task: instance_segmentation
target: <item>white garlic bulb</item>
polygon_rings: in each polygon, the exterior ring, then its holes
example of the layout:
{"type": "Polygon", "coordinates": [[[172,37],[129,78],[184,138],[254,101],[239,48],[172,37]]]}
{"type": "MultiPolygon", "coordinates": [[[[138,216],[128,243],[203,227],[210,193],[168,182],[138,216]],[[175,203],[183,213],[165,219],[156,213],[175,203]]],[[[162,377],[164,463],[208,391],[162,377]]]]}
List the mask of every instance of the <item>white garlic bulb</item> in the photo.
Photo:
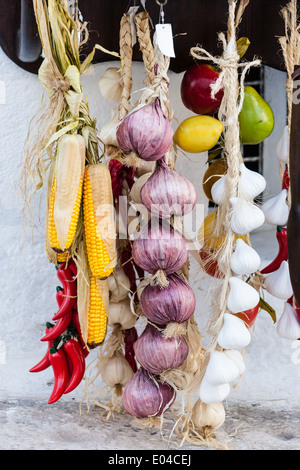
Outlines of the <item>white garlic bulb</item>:
{"type": "Polygon", "coordinates": [[[227,306],[229,310],[233,313],[238,313],[246,311],[251,309],[257,306],[260,300],[260,296],[258,292],[251,286],[247,283],[240,279],[236,277],[232,277],[229,279],[230,291],[227,298],[227,306]]]}
{"type": "Polygon", "coordinates": [[[223,424],[225,420],[225,410],[223,404],[219,402],[209,404],[203,403],[199,398],[194,405],[191,419],[196,428],[200,429],[206,426],[208,426],[214,430],[220,428],[223,424]]]}
{"type": "Polygon", "coordinates": [[[248,201],[233,196],[230,200],[233,210],[231,220],[231,227],[234,233],[238,235],[245,235],[253,230],[254,230],[263,225],[265,218],[264,214],[261,209],[254,204],[248,201]]]}
{"type": "Polygon", "coordinates": [[[271,225],[278,226],[286,226],[288,221],[289,213],[289,207],[287,203],[287,196],[288,194],[287,189],[282,189],[279,194],[271,198],[265,202],[262,206],[262,210],[265,216],[265,222],[271,225]]]}
{"type": "Polygon", "coordinates": [[[98,83],[100,91],[103,97],[112,102],[118,103],[120,101],[122,94],[122,82],[120,73],[118,68],[114,67],[109,67],[111,68],[106,69],[101,78],[100,78],[98,83]]]}
{"type": "Polygon", "coordinates": [[[239,377],[239,372],[234,362],[229,359],[222,351],[211,351],[210,357],[205,373],[205,377],[209,384],[216,386],[221,385],[226,383],[230,383],[235,381],[239,377]]]}
{"type": "Polygon", "coordinates": [[[211,191],[212,200],[213,200],[215,204],[220,205],[224,200],[225,193],[226,175],[224,175],[216,181],[212,186],[211,191]]]}
{"type": "Polygon", "coordinates": [[[236,274],[241,275],[249,275],[255,272],[259,269],[261,262],[260,256],[258,254],[253,248],[246,243],[239,237],[236,241],[236,245],[234,253],[231,256],[230,263],[232,271],[236,274]]]}
{"type": "Polygon", "coordinates": [[[119,146],[116,135],[116,131],[118,123],[118,121],[116,120],[112,120],[103,125],[99,133],[99,138],[103,144],[117,147],[119,146]]]}
{"type": "Polygon", "coordinates": [[[244,347],[248,346],[251,340],[251,335],[249,330],[243,321],[238,317],[232,314],[226,313],[224,316],[224,322],[217,339],[218,343],[222,348],[227,349],[240,349],[244,347]]]}
{"type": "Polygon", "coordinates": [[[139,166],[136,169],[136,175],[138,178],[144,174],[147,173],[152,173],[155,171],[156,165],[156,161],[151,161],[141,160],[141,162],[139,162],[139,166]]]}
{"type": "Polygon", "coordinates": [[[199,396],[202,402],[207,403],[205,404],[210,404],[218,402],[221,402],[229,395],[230,391],[230,387],[229,383],[224,384],[217,386],[211,385],[206,379],[204,375],[199,390],[199,396]]]}
{"type": "Polygon", "coordinates": [[[267,275],[264,282],[266,290],[272,295],[280,299],[286,300],[292,297],[293,293],[293,290],[289,271],[289,267],[288,262],[284,260],[281,264],[279,268],[275,271],[267,275]]]}
{"type": "Polygon", "coordinates": [[[252,200],[264,191],[266,187],[266,181],[264,177],[260,174],[247,168],[244,163],[240,163],[240,174],[239,191],[239,195],[249,200],[252,200]]]}
{"type": "Polygon", "coordinates": [[[116,303],[126,298],[130,290],[130,280],[126,275],[122,267],[116,267],[113,272],[107,279],[108,283],[108,287],[110,294],[110,301],[116,303]]]}
{"type": "Polygon", "coordinates": [[[288,303],[286,301],[283,312],[277,324],[276,330],[278,335],[283,338],[287,339],[296,340],[300,338],[300,324],[296,310],[288,303]]]}
{"type": "Polygon", "coordinates": [[[134,327],[138,317],[132,312],[129,297],[126,298],[116,303],[112,302],[109,303],[108,314],[108,321],[109,325],[113,327],[119,325],[122,330],[130,329],[134,327]]]}
{"type": "Polygon", "coordinates": [[[242,375],[245,371],[245,363],[241,353],[237,350],[235,349],[231,349],[229,350],[224,350],[224,354],[232,360],[236,365],[239,371],[239,374],[242,375]]]}
{"type": "Polygon", "coordinates": [[[116,352],[112,357],[104,359],[104,360],[101,366],[101,376],[104,383],[111,387],[122,388],[131,378],[134,374],[132,369],[128,362],[125,358],[121,352],[116,352]]]}
{"type": "Polygon", "coordinates": [[[289,150],[290,142],[289,131],[288,126],[285,126],[283,133],[276,146],[276,154],[278,158],[282,163],[287,164],[288,164],[289,160],[289,150]]]}

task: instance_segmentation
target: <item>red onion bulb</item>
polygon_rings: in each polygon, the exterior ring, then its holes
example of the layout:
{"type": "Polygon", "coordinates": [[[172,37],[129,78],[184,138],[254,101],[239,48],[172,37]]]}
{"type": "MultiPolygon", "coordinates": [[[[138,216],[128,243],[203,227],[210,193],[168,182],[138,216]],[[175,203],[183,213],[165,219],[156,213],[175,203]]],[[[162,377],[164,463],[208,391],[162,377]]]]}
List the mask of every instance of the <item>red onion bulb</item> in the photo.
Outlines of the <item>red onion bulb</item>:
{"type": "Polygon", "coordinates": [[[168,338],[164,337],[163,333],[153,326],[148,324],[143,332],[134,344],[134,350],[136,359],[143,368],[154,375],[158,375],[167,370],[174,369],[181,366],[187,357],[189,350],[187,343],[183,336],[179,336],[168,338]]]}
{"type": "Polygon", "coordinates": [[[175,399],[175,391],[168,383],[161,383],[157,377],[153,377],[145,370],[141,367],[127,383],[123,390],[122,403],[125,410],[130,414],[138,419],[159,416],[171,406],[175,399]]]}
{"type": "Polygon", "coordinates": [[[152,175],[141,188],[140,195],[141,201],[152,215],[163,218],[168,218],[173,215],[182,216],[191,212],[195,206],[197,199],[196,191],[194,185],[186,178],[167,166],[162,158],[157,164],[156,169],[152,175]]]}
{"type": "Polygon", "coordinates": [[[151,218],[148,224],[142,229],[137,238],[133,241],[132,248],[132,256],[135,263],[147,272],[154,275],[158,270],[163,270],[166,275],[173,273],[182,267],[188,259],[188,242],[182,235],[166,222],[155,218],[151,218]]]}
{"type": "Polygon", "coordinates": [[[160,286],[148,284],[141,292],[140,301],[140,305],[144,315],[153,323],[160,325],[166,325],[170,322],[182,323],[188,320],[193,314],[195,310],[196,302],[195,294],[190,286],[176,273],[175,273],[168,276],[169,285],[165,288],[161,288],[160,286]]]}
{"type": "Polygon", "coordinates": [[[171,146],[174,132],[170,122],[163,112],[161,106],[159,99],[156,99],[153,104],[147,105],[129,114],[121,121],[116,134],[119,145],[124,154],[129,154],[133,151],[142,159],[148,161],[154,161],[158,160],[164,156],[171,146]]]}

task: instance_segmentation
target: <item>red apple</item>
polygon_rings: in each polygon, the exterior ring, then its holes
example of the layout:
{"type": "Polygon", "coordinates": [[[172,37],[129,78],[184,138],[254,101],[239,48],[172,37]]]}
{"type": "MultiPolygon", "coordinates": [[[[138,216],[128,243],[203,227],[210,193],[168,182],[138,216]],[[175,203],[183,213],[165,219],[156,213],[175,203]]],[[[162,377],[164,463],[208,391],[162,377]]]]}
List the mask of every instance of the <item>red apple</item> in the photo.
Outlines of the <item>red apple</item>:
{"type": "Polygon", "coordinates": [[[217,113],[223,97],[223,92],[222,88],[216,95],[214,100],[211,96],[211,90],[210,85],[214,83],[218,78],[219,74],[212,66],[205,64],[196,64],[186,71],[183,77],[181,85],[181,98],[183,103],[186,108],[199,115],[211,115],[217,113]]]}
{"type": "Polygon", "coordinates": [[[256,319],[259,309],[259,303],[257,306],[253,308],[243,312],[237,313],[236,316],[237,316],[243,320],[246,324],[249,327],[253,326],[254,323],[256,319]]]}
{"type": "Polygon", "coordinates": [[[220,271],[219,267],[218,262],[216,259],[212,259],[210,255],[204,250],[200,248],[199,254],[201,258],[204,263],[204,269],[207,274],[211,276],[219,279],[224,278],[224,274],[220,271]]]}

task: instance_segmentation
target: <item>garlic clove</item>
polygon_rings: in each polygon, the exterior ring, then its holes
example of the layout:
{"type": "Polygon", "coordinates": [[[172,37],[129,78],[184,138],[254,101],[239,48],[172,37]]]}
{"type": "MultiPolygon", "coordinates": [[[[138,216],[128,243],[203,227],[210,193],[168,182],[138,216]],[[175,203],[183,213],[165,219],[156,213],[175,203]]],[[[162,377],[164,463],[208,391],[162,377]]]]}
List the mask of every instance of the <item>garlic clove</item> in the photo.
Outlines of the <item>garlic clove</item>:
{"type": "Polygon", "coordinates": [[[279,194],[271,198],[262,205],[262,210],[265,215],[265,223],[276,226],[286,226],[288,221],[289,213],[289,207],[287,203],[287,196],[288,194],[287,189],[282,189],[279,194]]]}
{"type": "Polygon", "coordinates": [[[242,375],[245,371],[245,363],[241,353],[238,350],[234,349],[229,349],[231,350],[226,350],[225,349],[224,354],[232,360],[236,365],[239,371],[239,375],[242,375]]]}
{"type": "Polygon", "coordinates": [[[103,97],[112,102],[119,102],[121,98],[122,94],[122,82],[120,73],[118,68],[114,67],[109,67],[111,68],[106,69],[102,76],[99,80],[98,85],[101,93],[103,97]]]}
{"type": "Polygon", "coordinates": [[[222,385],[226,383],[230,383],[235,381],[239,377],[239,372],[237,367],[234,362],[229,359],[223,352],[219,351],[213,351],[210,355],[210,357],[205,374],[205,377],[208,383],[215,386],[222,385]]]}
{"type": "Polygon", "coordinates": [[[130,291],[130,281],[123,268],[121,267],[116,267],[113,272],[107,279],[108,283],[108,287],[110,294],[110,301],[116,303],[126,298],[130,291]]]}
{"type": "Polygon", "coordinates": [[[272,273],[271,273],[266,277],[264,282],[265,288],[270,294],[277,298],[285,300],[289,299],[293,294],[293,290],[291,282],[289,270],[289,266],[287,261],[283,261],[278,269],[272,273]]]}
{"type": "Polygon", "coordinates": [[[230,391],[230,387],[229,383],[224,384],[217,386],[212,385],[207,381],[205,376],[204,376],[201,383],[199,390],[199,396],[202,401],[203,402],[207,404],[217,403],[218,402],[222,402],[229,395],[230,391]]]}
{"type": "Polygon", "coordinates": [[[104,145],[111,145],[117,147],[118,147],[118,143],[116,135],[116,131],[118,123],[118,121],[116,120],[111,120],[103,125],[99,133],[99,138],[104,145]]]}
{"type": "Polygon", "coordinates": [[[264,191],[266,187],[266,180],[262,175],[257,172],[250,170],[246,167],[244,163],[240,163],[240,175],[239,192],[240,196],[250,200],[254,199],[256,197],[264,191]]]}
{"type": "Polygon", "coordinates": [[[199,398],[194,405],[193,408],[191,420],[196,428],[200,429],[207,426],[214,430],[220,428],[223,424],[225,420],[225,410],[223,404],[219,402],[215,403],[203,403],[199,398]]]}
{"type": "Polygon", "coordinates": [[[132,187],[130,193],[130,198],[133,203],[138,204],[142,204],[140,194],[141,189],[143,186],[148,180],[152,174],[152,172],[148,172],[139,177],[135,182],[132,187]]]}
{"type": "Polygon", "coordinates": [[[261,209],[254,204],[237,197],[233,197],[229,199],[233,209],[231,220],[231,227],[234,232],[238,235],[245,235],[253,230],[254,230],[263,225],[265,218],[264,214],[261,209]]]}
{"type": "Polygon", "coordinates": [[[215,204],[220,205],[224,202],[225,193],[226,175],[224,175],[216,181],[213,185],[211,189],[211,193],[212,199],[213,200],[215,204]]]}
{"type": "Polygon", "coordinates": [[[251,335],[248,329],[245,324],[241,319],[237,317],[232,314],[226,313],[224,316],[224,322],[220,332],[217,339],[218,343],[222,348],[227,349],[240,349],[244,347],[248,346],[251,340],[251,335]]]}
{"type": "Polygon", "coordinates": [[[290,142],[289,131],[288,126],[285,126],[283,133],[276,146],[276,154],[278,158],[282,163],[287,164],[288,164],[289,160],[289,150],[290,142]]]}
{"type": "Polygon", "coordinates": [[[296,310],[286,301],[282,315],[278,321],[276,330],[278,335],[283,338],[287,339],[296,340],[300,338],[300,324],[296,310]]]}
{"type": "Polygon", "coordinates": [[[253,248],[246,243],[239,237],[236,241],[236,245],[235,250],[231,257],[230,262],[231,268],[234,273],[240,275],[249,275],[255,272],[259,269],[261,262],[260,256],[258,254],[253,248]]]}
{"type": "Polygon", "coordinates": [[[236,277],[232,277],[229,279],[230,291],[227,298],[227,306],[229,310],[233,313],[237,313],[249,310],[257,306],[258,302],[259,304],[260,297],[259,293],[251,286],[247,283],[240,279],[236,277]]]}

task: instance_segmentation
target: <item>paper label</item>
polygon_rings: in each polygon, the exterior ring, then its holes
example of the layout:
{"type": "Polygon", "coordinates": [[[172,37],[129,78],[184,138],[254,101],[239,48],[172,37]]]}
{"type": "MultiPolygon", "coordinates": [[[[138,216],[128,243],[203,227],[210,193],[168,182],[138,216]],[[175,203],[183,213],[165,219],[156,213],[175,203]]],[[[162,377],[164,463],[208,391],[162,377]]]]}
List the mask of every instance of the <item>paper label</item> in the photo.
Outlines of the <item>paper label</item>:
{"type": "Polygon", "coordinates": [[[168,23],[164,23],[162,24],[156,24],[155,28],[156,30],[156,42],[160,50],[165,56],[170,57],[175,57],[174,45],[172,29],[172,25],[168,23]]]}

